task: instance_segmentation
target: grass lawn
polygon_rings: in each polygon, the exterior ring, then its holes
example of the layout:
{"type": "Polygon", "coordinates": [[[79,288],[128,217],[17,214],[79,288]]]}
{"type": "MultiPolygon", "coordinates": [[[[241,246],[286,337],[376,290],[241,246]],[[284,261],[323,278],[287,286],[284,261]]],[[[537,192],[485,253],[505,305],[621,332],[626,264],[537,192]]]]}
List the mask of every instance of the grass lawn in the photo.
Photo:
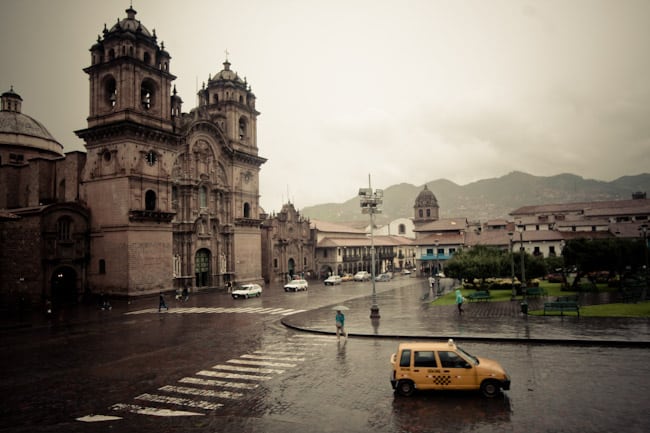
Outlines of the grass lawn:
{"type": "MultiPolygon", "coordinates": [[[[618,303],[584,306],[580,306],[580,317],[650,317],[650,301],[643,301],[645,302],[631,303],[618,303]]],[[[529,311],[529,315],[543,315],[543,310],[535,310],[533,311],[529,311]]],[[[575,316],[578,314],[571,312],[564,312],[565,316],[575,316]]],[[[560,312],[547,312],[546,316],[553,315],[560,315],[560,312]]]]}
{"type": "MultiPolygon", "coordinates": [[[[650,301],[645,301],[636,303],[619,303],[584,306],[580,307],[580,317],[650,317],[650,301]]],[[[572,291],[562,291],[559,283],[548,283],[544,281],[539,285],[546,290],[550,298],[573,295],[577,293],[572,291]]],[[[491,298],[488,302],[501,302],[510,301],[512,292],[508,290],[490,290],[491,298]]],[[[455,292],[451,292],[437,298],[431,305],[455,305],[455,292]]],[[[543,315],[543,310],[530,310],[529,315],[543,315]]],[[[462,289],[461,293],[466,297],[475,291],[471,290],[462,289]]],[[[576,316],[576,313],[569,312],[565,312],[564,316],[576,316]]],[[[547,312],[547,316],[552,315],[560,315],[560,312],[547,312]]],[[[518,295],[517,300],[521,301],[522,297],[518,295]]]]}

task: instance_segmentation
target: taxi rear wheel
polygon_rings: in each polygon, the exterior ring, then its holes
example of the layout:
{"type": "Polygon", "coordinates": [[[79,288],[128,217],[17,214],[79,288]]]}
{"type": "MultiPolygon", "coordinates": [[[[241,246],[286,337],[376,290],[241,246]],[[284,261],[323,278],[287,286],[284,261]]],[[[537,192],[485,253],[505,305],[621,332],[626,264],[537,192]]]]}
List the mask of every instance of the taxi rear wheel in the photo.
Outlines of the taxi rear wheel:
{"type": "Polygon", "coordinates": [[[487,380],[481,383],[481,391],[484,396],[490,398],[492,398],[498,395],[500,390],[500,386],[499,386],[498,382],[497,382],[493,380],[487,380]]]}
{"type": "Polygon", "coordinates": [[[414,393],[415,389],[414,383],[412,381],[408,380],[400,380],[397,385],[397,391],[400,395],[405,396],[410,396],[414,393]]]}

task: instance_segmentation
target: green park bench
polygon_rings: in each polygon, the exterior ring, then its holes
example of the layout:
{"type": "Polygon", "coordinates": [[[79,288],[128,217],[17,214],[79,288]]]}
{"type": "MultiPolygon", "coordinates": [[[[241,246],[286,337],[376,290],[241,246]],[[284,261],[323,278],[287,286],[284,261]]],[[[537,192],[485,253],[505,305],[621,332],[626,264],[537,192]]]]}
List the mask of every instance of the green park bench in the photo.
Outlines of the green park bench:
{"type": "Polygon", "coordinates": [[[529,297],[537,297],[546,296],[547,292],[544,288],[540,287],[530,287],[526,289],[526,296],[529,297]]]}
{"type": "Polygon", "coordinates": [[[485,290],[477,290],[477,291],[468,295],[467,294],[467,299],[472,302],[475,301],[488,301],[491,297],[489,291],[485,290]]]}
{"type": "Polygon", "coordinates": [[[546,302],[544,304],[544,314],[545,316],[547,311],[559,311],[562,316],[565,311],[570,312],[576,312],[579,317],[579,304],[575,301],[564,301],[560,301],[546,302]]]}

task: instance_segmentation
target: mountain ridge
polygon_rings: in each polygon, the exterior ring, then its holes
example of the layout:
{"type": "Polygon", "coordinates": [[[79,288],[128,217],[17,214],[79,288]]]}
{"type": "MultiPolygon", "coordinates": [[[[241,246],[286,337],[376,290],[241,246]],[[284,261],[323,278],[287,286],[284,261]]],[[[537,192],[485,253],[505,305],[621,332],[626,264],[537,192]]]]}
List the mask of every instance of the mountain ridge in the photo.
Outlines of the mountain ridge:
{"type": "MultiPolygon", "coordinates": [[[[551,176],[537,176],[519,171],[513,171],[503,176],[475,181],[462,186],[446,179],[438,179],[427,182],[427,186],[438,199],[440,218],[464,217],[471,221],[486,221],[491,219],[508,218],[510,212],[524,206],[547,204],[631,199],[634,192],[647,192],[650,188],[650,173],[623,176],[611,181],[590,180],[568,172],[551,176]]],[[[381,224],[398,218],[413,217],[413,207],[415,200],[426,184],[418,185],[403,182],[384,188],[383,212],[376,215],[376,223],[381,224]]],[[[327,203],[301,208],[301,214],[312,219],[341,223],[366,221],[368,216],[361,213],[358,196],[355,196],[342,203],[327,203]]]]}

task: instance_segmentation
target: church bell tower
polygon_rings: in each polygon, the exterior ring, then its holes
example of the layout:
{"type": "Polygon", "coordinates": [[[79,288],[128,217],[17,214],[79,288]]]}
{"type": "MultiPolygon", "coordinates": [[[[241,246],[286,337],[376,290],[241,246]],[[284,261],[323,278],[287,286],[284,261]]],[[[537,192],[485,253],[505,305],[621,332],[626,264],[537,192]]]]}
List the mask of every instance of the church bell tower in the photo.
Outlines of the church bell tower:
{"type": "Polygon", "coordinates": [[[170,55],[165,51],[163,43],[158,43],[155,31],[150,32],[136,17],[136,11],[131,7],[126,10],[127,18],[119,19],[110,29],[104,26],[103,34],[90,49],[92,64],[83,70],[89,75],[90,93],[90,104],[87,128],[75,132],[85,142],[87,160],[82,177],[83,181],[82,194],[91,209],[91,262],[89,276],[90,289],[128,296],[146,294],[168,289],[172,286],[172,242],[171,167],[177,154],[180,137],[175,130],[175,116],[180,115],[180,107],[173,105],[178,98],[171,93],[172,82],[176,77],[170,73],[170,55]]]}

